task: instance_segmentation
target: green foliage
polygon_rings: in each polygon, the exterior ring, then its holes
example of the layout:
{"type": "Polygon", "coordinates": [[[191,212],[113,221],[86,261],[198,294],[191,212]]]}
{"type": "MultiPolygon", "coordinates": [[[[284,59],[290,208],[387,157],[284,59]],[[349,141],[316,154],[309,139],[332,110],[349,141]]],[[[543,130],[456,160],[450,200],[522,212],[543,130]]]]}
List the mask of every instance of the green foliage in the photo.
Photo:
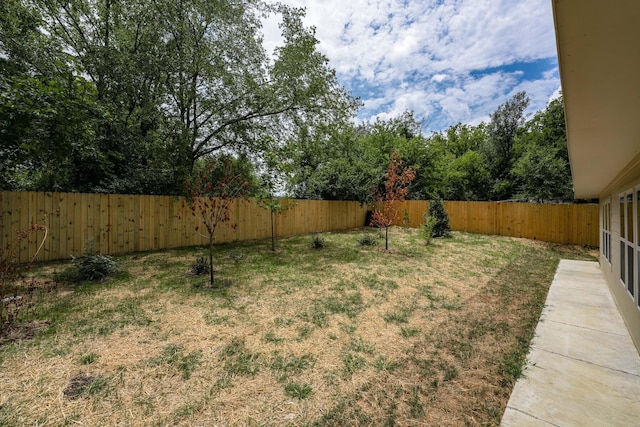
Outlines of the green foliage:
{"type": "Polygon", "coordinates": [[[179,194],[183,191],[182,183],[191,175],[198,160],[220,151],[261,155],[269,150],[262,142],[269,137],[287,144],[297,132],[345,122],[354,114],[357,103],[339,83],[325,56],[319,52],[314,29],[303,26],[304,9],[260,2],[191,2],[155,1],[152,8],[143,0],[120,2],[92,2],[73,0],[60,4],[55,2],[7,0],[0,7],[0,127],[5,145],[0,153],[0,187],[10,189],[179,194]],[[281,15],[282,42],[272,55],[263,48],[262,18],[281,15]]]}
{"type": "MultiPolygon", "coordinates": [[[[189,179],[192,183],[203,173],[207,174],[207,181],[213,183],[229,181],[231,177],[236,177],[236,183],[242,183],[243,187],[242,191],[245,196],[252,197],[259,195],[261,190],[261,186],[254,165],[246,155],[233,155],[225,153],[206,157],[197,161],[194,167],[194,175],[189,179]]],[[[211,187],[212,195],[217,196],[224,196],[225,191],[234,190],[215,185],[211,187]]]]}
{"type": "Polygon", "coordinates": [[[428,217],[432,217],[435,218],[435,223],[433,226],[431,235],[434,237],[449,237],[451,234],[451,229],[449,223],[449,217],[442,200],[438,198],[431,201],[429,205],[428,213],[428,217]]]}
{"type": "Polygon", "coordinates": [[[538,112],[532,120],[528,122],[524,132],[518,137],[517,146],[520,155],[515,162],[511,174],[518,187],[515,197],[521,200],[542,202],[557,201],[569,201],[573,199],[573,191],[568,156],[563,104],[561,98],[552,101],[544,111],[538,112]]]}
{"type": "Polygon", "coordinates": [[[184,347],[180,344],[168,344],[163,350],[161,354],[149,360],[149,366],[158,366],[163,364],[176,366],[181,373],[182,379],[188,380],[195,369],[195,368],[201,364],[202,353],[199,351],[195,351],[184,355],[184,347]]]}
{"type": "Polygon", "coordinates": [[[495,200],[505,200],[513,193],[514,186],[509,176],[515,157],[514,149],[518,132],[525,126],[525,111],[531,101],[525,92],[519,92],[503,104],[492,114],[488,129],[490,140],[486,150],[494,182],[491,196],[495,200]]]}
{"type": "Polygon", "coordinates": [[[408,323],[411,315],[415,309],[415,306],[411,305],[399,306],[397,310],[385,314],[384,317],[385,322],[390,323],[401,324],[408,323]]]}
{"type": "Polygon", "coordinates": [[[302,198],[333,200],[349,200],[358,201],[363,204],[371,201],[373,195],[381,183],[384,172],[384,155],[379,148],[357,134],[357,129],[352,128],[330,134],[326,141],[322,139],[315,141],[304,141],[300,143],[300,147],[294,154],[294,161],[298,164],[291,183],[295,197],[302,198]]]}
{"type": "Polygon", "coordinates": [[[84,365],[91,364],[95,362],[98,358],[99,357],[97,354],[93,353],[88,353],[90,354],[85,355],[80,358],[80,363],[84,365]]]}
{"type": "Polygon", "coordinates": [[[429,214],[423,214],[424,222],[422,228],[422,234],[425,240],[425,243],[427,246],[430,245],[433,235],[434,229],[438,220],[435,216],[427,215],[429,214]]]}
{"type": "Polygon", "coordinates": [[[489,197],[491,186],[491,176],[486,166],[486,160],[482,155],[475,151],[469,150],[459,157],[452,160],[447,168],[444,179],[444,183],[445,189],[444,194],[447,199],[452,200],[485,200],[489,197]]]}
{"type": "Polygon", "coordinates": [[[206,257],[198,257],[194,263],[192,265],[191,269],[191,273],[195,275],[201,275],[208,274],[210,269],[210,267],[209,262],[204,258],[206,257]]]}
{"type": "Polygon", "coordinates": [[[228,345],[222,349],[219,359],[224,362],[224,368],[229,374],[246,375],[254,376],[258,373],[260,368],[259,361],[259,354],[248,351],[245,345],[244,339],[234,337],[228,345]]]}
{"type": "Polygon", "coordinates": [[[301,356],[296,356],[292,354],[285,357],[277,354],[271,364],[271,369],[286,374],[284,375],[298,374],[305,370],[314,366],[315,362],[314,356],[310,354],[305,354],[301,356]]]}
{"type": "Polygon", "coordinates": [[[554,100],[527,123],[525,112],[529,104],[529,97],[522,91],[499,106],[491,116],[491,121],[474,126],[459,124],[426,137],[421,132],[421,126],[409,111],[397,118],[334,129],[330,134],[303,135],[296,149],[290,152],[290,183],[296,197],[336,200],[354,200],[369,204],[376,191],[382,191],[384,186],[384,167],[394,151],[399,152],[404,163],[415,170],[415,179],[410,183],[407,198],[427,200],[442,196],[448,200],[505,200],[514,198],[532,200],[570,200],[572,187],[568,160],[562,98],[554,100]]]}
{"type": "Polygon", "coordinates": [[[321,249],[325,247],[326,245],[326,239],[320,235],[313,235],[312,238],[312,248],[317,249],[321,249]]]}
{"type": "Polygon", "coordinates": [[[285,393],[287,396],[299,399],[303,399],[309,396],[312,392],[312,388],[309,384],[305,383],[301,384],[293,383],[288,383],[285,387],[285,393]]]}
{"type": "Polygon", "coordinates": [[[377,244],[377,238],[375,235],[371,234],[366,234],[359,239],[358,242],[361,246],[376,246],[377,244]]]}
{"type": "Polygon", "coordinates": [[[94,254],[88,254],[81,257],[72,259],[73,269],[69,278],[76,282],[91,281],[99,281],[116,276],[121,273],[121,271],[116,261],[110,255],[94,254]]]}

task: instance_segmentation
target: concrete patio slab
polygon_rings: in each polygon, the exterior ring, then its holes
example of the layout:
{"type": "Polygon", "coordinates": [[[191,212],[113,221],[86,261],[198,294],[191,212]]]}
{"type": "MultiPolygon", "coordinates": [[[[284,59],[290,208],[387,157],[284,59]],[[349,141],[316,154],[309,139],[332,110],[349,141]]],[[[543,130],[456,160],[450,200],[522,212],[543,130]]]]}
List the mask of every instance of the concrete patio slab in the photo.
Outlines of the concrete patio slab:
{"type": "Polygon", "coordinates": [[[524,376],[517,381],[502,419],[502,426],[640,426],[640,356],[629,335],[596,262],[562,260],[555,275],[527,360],[524,376]]]}

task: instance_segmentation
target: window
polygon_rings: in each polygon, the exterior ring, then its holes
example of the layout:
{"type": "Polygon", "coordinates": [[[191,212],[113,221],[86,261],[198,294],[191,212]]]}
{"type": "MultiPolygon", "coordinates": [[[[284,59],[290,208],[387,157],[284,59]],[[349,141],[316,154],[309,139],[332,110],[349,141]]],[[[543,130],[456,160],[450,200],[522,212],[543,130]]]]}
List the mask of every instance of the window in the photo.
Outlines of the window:
{"type": "MultiPolygon", "coordinates": [[[[601,250],[603,255],[611,265],[611,202],[607,200],[602,206],[602,212],[601,216],[602,226],[602,235],[601,250]]],[[[640,199],[640,191],[638,191],[638,196],[640,199]]]]}
{"type": "Polygon", "coordinates": [[[634,202],[633,192],[627,195],[626,205],[627,211],[626,215],[627,229],[627,289],[632,297],[634,294],[634,267],[635,261],[634,227],[635,217],[633,214],[633,208],[634,202]]]}
{"type": "Polygon", "coordinates": [[[640,278],[637,266],[640,266],[640,245],[638,241],[637,228],[639,223],[640,213],[638,208],[640,197],[640,189],[636,187],[635,191],[629,191],[619,196],[620,234],[620,278],[621,282],[626,288],[631,298],[635,300],[636,294],[636,284],[640,282],[640,278]]]}
{"type": "Polygon", "coordinates": [[[620,279],[623,285],[626,284],[626,265],[625,261],[626,251],[626,226],[625,215],[626,217],[625,199],[624,195],[619,198],[620,231],[620,243],[619,241],[620,249],[620,279]]]}

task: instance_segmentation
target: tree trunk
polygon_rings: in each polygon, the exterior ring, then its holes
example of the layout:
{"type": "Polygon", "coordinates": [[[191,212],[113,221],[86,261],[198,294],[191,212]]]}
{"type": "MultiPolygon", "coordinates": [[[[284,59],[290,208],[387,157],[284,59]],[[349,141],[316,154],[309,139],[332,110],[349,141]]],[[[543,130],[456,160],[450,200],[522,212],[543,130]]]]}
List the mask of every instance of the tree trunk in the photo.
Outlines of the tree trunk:
{"type": "Polygon", "coordinates": [[[213,239],[213,235],[210,235],[209,242],[209,254],[210,274],[210,286],[213,287],[214,285],[214,277],[213,256],[213,248],[214,244],[213,239]]]}
{"type": "Polygon", "coordinates": [[[270,209],[271,229],[271,249],[274,253],[275,251],[275,241],[274,224],[274,220],[273,209],[270,209]]]}
{"type": "Polygon", "coordinates": [[[385,250],[388,250],[388,231],[389,227],[387,227],[389,226],[385,227],[385,250]]]}

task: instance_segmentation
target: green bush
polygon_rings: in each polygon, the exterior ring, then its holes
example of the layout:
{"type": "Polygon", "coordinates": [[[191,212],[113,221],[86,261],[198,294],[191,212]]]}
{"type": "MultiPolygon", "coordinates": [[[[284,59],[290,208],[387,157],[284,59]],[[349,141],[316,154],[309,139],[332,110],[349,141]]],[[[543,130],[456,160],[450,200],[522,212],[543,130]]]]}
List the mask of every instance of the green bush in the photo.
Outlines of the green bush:
{"type": "Polygon", "coordinates": [[[429,216],[428,214],[424,214],[424,223],[422,228],[423,236],[425,240],[426,245],[429,245],[433,236],[433,231],[436,224],[437,220],[434,216],[429,216]]]}
{"type": "Polygon", "coordinates": [[[321,249],[325,247],[326,245],[326,240],[320,235],[314,235],[312,239],[312,247],[315,249],[321,249]]]}
{"type": "Polygon", "coordinates": [[[376,246],[377,244],[377,237],[374,235],[368,234],[361,237],[358,242],[361,246],[376,246]]]}
{"type": "Polygon", "coordinates": [[[200,275],[209,274],[210,270],[209,262],[204,258],[206,257],[199,257],[194,263],[191,268],[191,273],[195,275],[200,275]]]}
{"type": "Polygon", "coordinates": [[[75,281],[99,281],[119,274],[120,270],[115,260],[110,255],[90,254],[72,260],[74,272],[70,277],[75,281]]]}
{"type": "Polygon", "coordinates": [[[451,235],[451,231],[449,223],[449,217],[447,213],[442,200],[438,198],[430,202],[428,212],[428,217],[434,217],[436,221],[433,227],[432,233],[432,237],[448,237],[451,235]]]}

